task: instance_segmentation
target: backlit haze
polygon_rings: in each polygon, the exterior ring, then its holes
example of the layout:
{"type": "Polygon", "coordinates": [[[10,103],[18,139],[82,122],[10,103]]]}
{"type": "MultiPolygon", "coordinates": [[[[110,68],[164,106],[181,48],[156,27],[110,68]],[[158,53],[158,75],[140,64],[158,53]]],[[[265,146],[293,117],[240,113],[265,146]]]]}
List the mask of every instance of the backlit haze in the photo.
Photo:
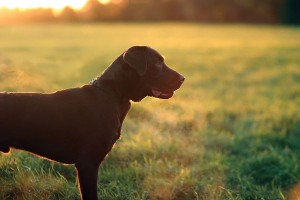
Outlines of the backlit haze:
{"type": "MultiPolygon", "coordinates": [[[[63,0],[65,1],[59,0],[1,0],[0,3],[0,8],[3,7],[5,7],[11,9],[20,8],[18,9],[38,8],[51,8],[56,10],[60,10],[67,6],[69,6],[73,8],[74,9],[80,9],[86,4],[87,0],[63,0]]],[[[100,3],[105,4],[110,2],[110,0],[99,0],[100,3]]]]}

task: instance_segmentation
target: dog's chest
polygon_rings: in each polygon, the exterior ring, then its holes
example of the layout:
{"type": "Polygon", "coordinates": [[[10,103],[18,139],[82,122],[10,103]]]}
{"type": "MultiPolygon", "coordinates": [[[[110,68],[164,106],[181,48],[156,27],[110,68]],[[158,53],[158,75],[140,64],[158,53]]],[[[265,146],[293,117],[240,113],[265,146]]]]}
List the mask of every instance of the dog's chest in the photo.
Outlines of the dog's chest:
{"type": "Polygon", "coordinates": [[[122,125],[125,118],[127,114],[130,109],[131,105],[130,102],[124,102],[126,103],[122,104],[120,111],[119,121],[119,125],[118,130],[116,137],[116,140],[120,138],[121,137],[122,125]]]}

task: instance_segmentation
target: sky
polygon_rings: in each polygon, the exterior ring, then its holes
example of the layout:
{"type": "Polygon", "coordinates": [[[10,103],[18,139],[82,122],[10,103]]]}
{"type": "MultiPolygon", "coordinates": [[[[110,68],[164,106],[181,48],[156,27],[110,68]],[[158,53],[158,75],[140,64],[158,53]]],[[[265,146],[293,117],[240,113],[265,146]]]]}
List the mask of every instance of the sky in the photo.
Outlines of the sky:
{"type": "MultiPolygon", "coordinates": [[[[3,7],[9,8],[12,9],[18,8],[22,9],[31,8],[36,8],[40,7],[45,8],[52,8],[58,10],[62,9],[67,6],[69,6],[75,9],[79,9],[83,7],[85,4],[87,0],[40,0],[0,0],[0,8],[3,7]]],[[[99,2],[103,3],[107,3],[111,0],[99,0],[99,2]]]]}

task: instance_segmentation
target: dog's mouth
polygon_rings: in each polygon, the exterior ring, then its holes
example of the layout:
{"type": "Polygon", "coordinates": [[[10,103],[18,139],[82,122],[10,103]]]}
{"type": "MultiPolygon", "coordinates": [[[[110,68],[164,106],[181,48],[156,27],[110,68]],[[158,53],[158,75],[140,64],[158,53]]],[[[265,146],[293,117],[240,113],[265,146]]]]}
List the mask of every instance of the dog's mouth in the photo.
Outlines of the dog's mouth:
{"type": "Polygon", "coordinates": [[[152,96],[157,98],[166,99],[171,98],[173,96],[174,92],[175,91],[170,91],[164,92],[154,89],[152,89],[151,92],[152,92],[152,96]]]}
{"type": "Polygon", "coordinates": [[[176,82],[176,84],[169,85],[166,87],[159,88],[155,87],[151,87],[151,92],[150,97],[151,96],[162,99],[168,99],[172,97],[177,89],[179,89],[182,84],[184,80],[184,77],[182,76],[180,76],[180,81],[176,82]]]}

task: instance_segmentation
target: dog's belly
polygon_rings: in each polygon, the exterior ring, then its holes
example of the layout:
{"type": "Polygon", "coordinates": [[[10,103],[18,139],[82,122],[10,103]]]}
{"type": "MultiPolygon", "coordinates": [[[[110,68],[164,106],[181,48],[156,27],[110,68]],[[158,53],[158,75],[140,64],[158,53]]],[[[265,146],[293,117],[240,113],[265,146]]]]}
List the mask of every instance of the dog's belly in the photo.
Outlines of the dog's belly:
{"type": "Polygon", "coordinates": [[[6,153],[8,152],[10,147],[15,149],[24,150],[40,156],[48,159],[67,164],[71,164],[75,163],[76,159],[81,147],[80,138],[76,142],[74,136],[73,138],[69,138],[61,133],[60,134],[61,137],[56,137],[59,135],[48,132],[37,132],[33,131],[29,132],[24,132],[17,132],[19,133],[11,132],[6,132],[6,135],[1,135],[0,142],[0,150],[6,153]]]}
{"type": "Polygon", "coordinates": [[[44,142],[40,141],[36,143],[28,142],[23,142],[25,141],[20,142],[17,140],[12,143],[11,147],[21,150],[24,150],[31,153],[39,156],[43,158],[49,159],[55,161],[66,164],[74,164],[76,160],[78,153],[78,149],[64,146],[58,145],[54,143],[49,145],[49,141],[44,142]]]}

